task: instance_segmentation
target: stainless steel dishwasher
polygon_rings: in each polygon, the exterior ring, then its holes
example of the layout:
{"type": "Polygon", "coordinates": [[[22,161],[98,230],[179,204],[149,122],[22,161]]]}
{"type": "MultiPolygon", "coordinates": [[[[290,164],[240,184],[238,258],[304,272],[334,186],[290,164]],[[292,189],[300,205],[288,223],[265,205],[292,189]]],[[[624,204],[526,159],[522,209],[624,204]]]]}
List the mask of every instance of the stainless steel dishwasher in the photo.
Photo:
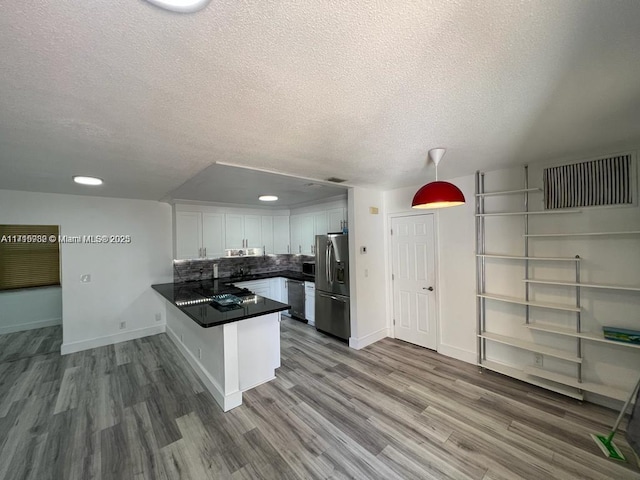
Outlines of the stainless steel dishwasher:
{"type": "Polygon", "coordinates": [[[288,287],[288,302],[291,306],[289,313],[293,318],[306,322],[305,315],[305,286],[303,281],[287,279],[288,287]]]}

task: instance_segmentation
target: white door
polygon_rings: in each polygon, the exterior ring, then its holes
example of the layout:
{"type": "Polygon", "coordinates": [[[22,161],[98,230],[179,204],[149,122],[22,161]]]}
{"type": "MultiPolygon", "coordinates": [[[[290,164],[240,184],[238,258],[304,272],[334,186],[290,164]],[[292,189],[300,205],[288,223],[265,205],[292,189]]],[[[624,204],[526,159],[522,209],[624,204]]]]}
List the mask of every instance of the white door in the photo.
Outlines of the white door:
{"type": "Polygon", "coordinates": [[[394,326],[395,337],[414,344],[435,350],[437,346],[435,277],[434,214],[418,215],[392,218],[392,255],[394,326]]]}

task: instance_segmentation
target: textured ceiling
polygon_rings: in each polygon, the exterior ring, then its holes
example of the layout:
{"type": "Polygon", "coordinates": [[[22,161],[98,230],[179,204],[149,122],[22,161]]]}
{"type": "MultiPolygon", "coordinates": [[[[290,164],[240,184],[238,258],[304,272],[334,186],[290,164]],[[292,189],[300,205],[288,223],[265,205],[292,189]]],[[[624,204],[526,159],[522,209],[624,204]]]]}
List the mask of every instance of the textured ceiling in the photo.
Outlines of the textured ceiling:
{"type": "Polygon", "coordinates": [[[336,184],[330,184],[326,182],[316,182],[304,179],[224,165],[215,164],[210,166],[169,194],[167,200],[186,200],[200,202],[219,202],[231,204],[249,205],[277,209],[299,206],[303,204],[312,204],[331,198],[342,197],[347,198],[347,188],[336,184]],[[258,200],[260,195],[277,195],[279,200],[272,202],[265,202],[258,200]]]}
{"type": "Polygon", "coordinates": [[[440,1],[352,1],[214,0],[202,11],[189,15],[167,12],[141,0],[92,1],[36,0],[27,2],[0,0],[0,188],[160,199],[215,162],[227,162],[314,178],[343,177],[351,184],[384,188],[420,183],[434,175],[425,162],[428,149],[441,145],[449,149],[438,173],[446,178],[514,163],[597,154],[640,145],[640,3],[636,0],[440,1]],[[70,183],[73,173],[104,177],[105,185],[94,191],[70,183]]]}

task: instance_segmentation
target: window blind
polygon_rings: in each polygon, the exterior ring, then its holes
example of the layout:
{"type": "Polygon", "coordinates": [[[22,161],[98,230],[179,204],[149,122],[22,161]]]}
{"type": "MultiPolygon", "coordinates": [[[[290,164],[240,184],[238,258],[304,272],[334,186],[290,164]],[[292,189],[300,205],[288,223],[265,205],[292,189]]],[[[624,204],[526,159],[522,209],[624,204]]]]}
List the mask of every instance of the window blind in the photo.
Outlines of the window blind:
{"type": "Polygon", "coordinates": [[[58,225],[0,225],[0,290],[4,290],[55,285],[60,285],[60,260],[58,239],[59,229],[58,225]]]}

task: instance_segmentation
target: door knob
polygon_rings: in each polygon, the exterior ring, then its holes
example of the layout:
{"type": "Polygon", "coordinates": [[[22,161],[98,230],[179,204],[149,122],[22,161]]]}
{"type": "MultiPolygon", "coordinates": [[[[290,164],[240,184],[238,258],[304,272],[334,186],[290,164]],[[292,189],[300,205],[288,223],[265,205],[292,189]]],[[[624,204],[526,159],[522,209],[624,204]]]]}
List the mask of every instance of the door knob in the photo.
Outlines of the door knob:
{"type": "Polygon", "coordinates": [[[434,291],[434,289],[431,285],[430,287],[426,288],[428,287],[423,287],[423,290],[434,291]]]}

